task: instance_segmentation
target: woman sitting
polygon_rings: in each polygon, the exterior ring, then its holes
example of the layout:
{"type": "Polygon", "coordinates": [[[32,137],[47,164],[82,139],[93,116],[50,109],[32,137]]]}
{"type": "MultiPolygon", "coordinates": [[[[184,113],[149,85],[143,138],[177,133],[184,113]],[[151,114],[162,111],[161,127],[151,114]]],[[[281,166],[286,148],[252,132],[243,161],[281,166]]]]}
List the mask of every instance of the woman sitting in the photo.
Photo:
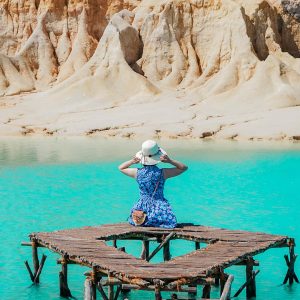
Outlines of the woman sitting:
{"type": "Polygon", "coordinates": [[[118,169],[126,175],[136,179],[138,183],[140,192],[140,200],[132,207],[129,219],[131,225],[140,226],[172,228],[176,227],[177,221],[170,205],[164,197],[164,188],[165,180],[179,175],[186,171],[188,167],[184,164],[178,161],[169,158],[166,152],[158,146],[156,142],[151,140],[147,140],[142,145],[142,150],[137,153],[134,158],[121,164],[118,169]],[[156,166],[159,162],[172,164],[175,168],[163,168],[161,169],[156,166]],[[141,168],[130,168],[133,164],[140,163],[144,166],[141,168]]]}

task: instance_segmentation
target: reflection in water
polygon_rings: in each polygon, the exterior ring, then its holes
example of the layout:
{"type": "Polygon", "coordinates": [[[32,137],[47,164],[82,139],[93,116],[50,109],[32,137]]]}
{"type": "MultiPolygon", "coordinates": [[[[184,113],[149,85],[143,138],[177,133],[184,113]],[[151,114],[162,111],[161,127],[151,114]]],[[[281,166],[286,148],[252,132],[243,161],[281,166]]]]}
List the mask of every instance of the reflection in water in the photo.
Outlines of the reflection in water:
{"type": "MultiPolygon", "coordinates": [[[[138,151],[143,140],[117,139],[119,138],[107,139],[103,138],[77,137],[62,138],[50,137],[13,137],[0,139],[0,165],[25,165],[35,163],[46,163],[83,162],[112,161],[116,159],[123,159],[130,158],[138,151]]],[[[167,149],[170,156],[176,155],[187,158],[206,161],[211,160],[243,160],[250,157],[255,153],[273,151],[294,151],[296,152],[300,150],[300,143],[271,143],[261,142],[257,143],[251,142],[220,142],[196,140],[159,140],[162,147],[167,149]]]]}

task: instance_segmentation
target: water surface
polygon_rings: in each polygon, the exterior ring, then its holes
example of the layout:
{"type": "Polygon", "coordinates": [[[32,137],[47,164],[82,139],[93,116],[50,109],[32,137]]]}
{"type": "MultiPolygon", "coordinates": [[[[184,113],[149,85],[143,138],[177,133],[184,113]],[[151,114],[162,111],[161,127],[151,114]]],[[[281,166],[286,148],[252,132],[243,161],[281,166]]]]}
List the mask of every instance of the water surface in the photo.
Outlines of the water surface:
{"type": "MultiPolygon", "coordinates": [[[[0,207],[1,243],[0,268],[1,278],[0,291],[1,299],[58,299],[58,273],[60,268],[56,263],[57,255],[45,249],[39,249],[40,253],[48,255],[39,286],[30,287],[30,280],[24,265],[24,260],[31,259],[30,247],[21,247],[19,242],[27,240],[28,233],[35,231],[48,231],[66,228],[126,221],[128,211],[139,196],[135,181],[119,173],[117,166],[124,159],[131,157],[138,149],[140,141],[91,139],[87,138],[61,139],[49,138],[8,138],[0,140],[0,190],[1,202],[0,207]]],[[[177,178],[171,179],[166,183],[166,196],[172,205],[179,222],[188,222],[234,229],[242,229],[288,235],[300,240],[300,227],[298,219],[300,215],[300,175],[300,147],[296,144],[261,144],[213,143],[162,141],[162,146],[173,156],[189,164],[189,171],[177,178]]],[[[284,248],[271,250],[256,257],[260,262],[260,273],[257,278],[257,299],[300,299],[300,287],[294,283],[293,287],[280,285],[285,275],[286,268],[283,256],[288,250],[284,248]]],[[[79,299],[83,299],[83,274],[86,269],[78,266],[69,266],[70,288],[74,296],[79,299]]],[[[235,275],[233,291],[234,293],[244,281],[244,267],[232,267],[226,271],[235,275]]],[[[192,243],[175,241],[171,243],[172,255],[178,255],[193,249],[192,243]]],[[[126,246],[127,251],[136,255],[140,254],[140,245],[132,242],[124,242],[119,246],[126,246]]],[[[144,292],[131,292],[128,299],[153,299],[153,294],[144,292]]],[[[299,261],[295,270],[300,274],[299,261]]],[[[238,299],[246,299],[243,292],[238,299]]],[[[217,296],[217,291],[213,289],[213,296],[217,296]]]]}

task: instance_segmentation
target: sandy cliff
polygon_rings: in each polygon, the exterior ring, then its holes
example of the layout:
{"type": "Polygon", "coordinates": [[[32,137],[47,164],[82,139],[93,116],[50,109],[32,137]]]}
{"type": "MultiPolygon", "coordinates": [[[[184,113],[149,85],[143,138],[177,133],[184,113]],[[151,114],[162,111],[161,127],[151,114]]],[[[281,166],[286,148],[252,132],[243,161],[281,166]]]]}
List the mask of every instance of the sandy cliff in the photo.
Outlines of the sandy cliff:
{"type": "Polygon", "coordinates": [[[283,139],[300,140],[300,0],[288,0],[167,0],[0,0],[0,135],[35,134],[68,135],[149,136],[242,139],[283,139]]]}

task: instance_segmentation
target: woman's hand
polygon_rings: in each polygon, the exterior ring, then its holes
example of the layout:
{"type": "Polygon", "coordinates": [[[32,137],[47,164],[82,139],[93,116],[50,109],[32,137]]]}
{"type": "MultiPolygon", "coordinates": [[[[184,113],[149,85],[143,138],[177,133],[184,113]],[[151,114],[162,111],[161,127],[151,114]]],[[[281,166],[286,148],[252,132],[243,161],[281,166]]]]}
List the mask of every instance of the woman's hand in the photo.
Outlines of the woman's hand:
{"type": "Polygon", "coordinates": [[[135,155],[132,159],[123,163],[119,166],[119,170],[123,170],[128,168],[132,165],[140,162],[140,159],[137,157],[135,155]]]}
{"type": "Polygon", "coordinates": [[[180,175],[182,173],[188,169],[188,167],[184,164],[180,162],[175,160],[168,157],[169,156],[165,154],[160,157],[160,161],[166,163],[168,163],[176,167],[174,168],[164,168],[163,170],[164,174],[164,178],[166,179],[180,175]]]}
{"type": "Polygon", "coordinates": [[[134,156],[131,160],[124,162],[119,166],[119,170],[126,175],[130,176],[131,177],[136,178],[137,170],[136,168],[130,168],[132,165],[140,162],[140,159],[138,157],[134,156]]]}
{"type": "Polygon", "coordinates": [[[166,163],[171,163],[171,159],[169,158],[167,154],[162,154],[164,155],[160,156],[160,161],[166,163]]]}
{"type": "Polygon", "coordinates": [[[139,163],[141,159],[136,156],[134,156],[131,161],[132,161],[132,165],[133,164],[139,163]]]}

